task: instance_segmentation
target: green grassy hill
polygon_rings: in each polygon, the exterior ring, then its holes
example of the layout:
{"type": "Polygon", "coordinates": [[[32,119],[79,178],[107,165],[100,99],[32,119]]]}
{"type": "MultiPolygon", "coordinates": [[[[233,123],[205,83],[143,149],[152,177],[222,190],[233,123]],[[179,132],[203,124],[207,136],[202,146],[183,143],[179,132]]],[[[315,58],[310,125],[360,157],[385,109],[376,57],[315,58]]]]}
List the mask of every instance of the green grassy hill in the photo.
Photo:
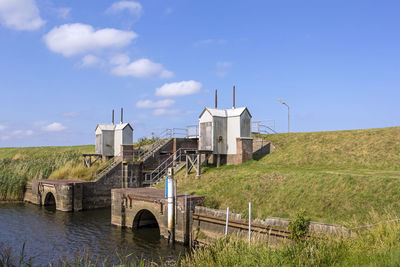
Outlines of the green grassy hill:
{"type": "Polygon", "coordinates": [[[77,179],[87,177],[89,169],[83,167],[82,158],[81,154],[95,151],[93,146],[89,145],[87,146],[57,147],[41,147],[19,148],[0,148],[0,200],[21,200],[23,197],[23,191],[26,181],[36,178],[46,179],[50,177],[53,178],[73,178],[77,179]],[[72,175],[73,177],[68,177],[72,175]]]}
{"type": "Polygon", "coordinates": [[[400,127],[344,131],[299,133],[266,135],[262,136],[273,142],[276,148],[275,152],[258,160],[253,160],[237,166],[223,166],[219,168],[204,168],[200,179],[195,179],[194,174],[185,179],[184,172],[178,173],[178,191],[183,192],[190,192],[206,196],[206,206],[225,209],[228,205],[233,211],[247,215],[248,201],[252,202],[253,216],[263,218],[272,216],[283,217],[293,217],[301,209],[305,209],[312,220],[340,224],[348,226],[357,225],[370,220],[369,216],[371,212],[382,214],[391,213],[400,218],[400,127]]]}

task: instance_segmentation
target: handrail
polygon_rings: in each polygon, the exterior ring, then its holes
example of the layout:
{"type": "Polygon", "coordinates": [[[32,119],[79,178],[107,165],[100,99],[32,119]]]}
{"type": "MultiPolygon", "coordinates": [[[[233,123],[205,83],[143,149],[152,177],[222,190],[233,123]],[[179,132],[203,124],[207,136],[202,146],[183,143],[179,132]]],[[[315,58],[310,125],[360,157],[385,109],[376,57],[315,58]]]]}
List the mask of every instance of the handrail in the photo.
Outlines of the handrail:
{"type": "Polygon", "coordinates": [[[188,148],[179,148],[176,152],[171,155],[160,164],[159,165],[158,167],[151,172],[150,173],[146,173],[145,177],[145,181],[150,181],[150,183],[153,183],[153,181],[158,179],[160,175],[162,175],[168,167],[169,168],[174,162],[175,161],[179,161],[179,163],[184,155],[185,157],[184,150],[188,148]],[[152,175],[156,174],[155,175],[155,176],[152,175]],[[175,160],[173,159],[176,158],[175,160]],[[167,162],[170,161],[169,163],[167,162]]]}
{"type": "MultiPolygon", "coordinates": [[[[189,135],[189,129],[187,128],[167,128],[154,137],[158,139],[156,142],[152,143],[150,148],[146,150],[140,151],[138,154],[138,158],[145,160],[150,155],[157,149],[168,142],[170,138],[173,138],[179,136],[184,137],[188,137],[189,135]]],[[[198,128],[196,132],[198,135],[198,128]]]]}
{"type": "Polygon", "coordinates": [[[252,132],[255,133],[277,133],[275,130],[275,120],[264,120],[262,121],[252,121],[252,132]]]}
{"type": "Polygon", "coordinates": [[[149,157],[148,156],[154,153],[156,149],[160,148],[169,142],[171,140],[168,138],[166,139],[162,139],[159,141],[151,145],[153,146],[150,149],[139,154],[139,158],[143,160],[145,160],[149,157]]]}
{"type": "Polygon", "coordinates": [[[120,154],[122,153],[119,153],[119,154],[113,157],[99,166],[94,172],[94,175],[91,176],[96,177],[98,177],[96,176],[100,173],[115,161],[116,158],[120,158],[120,154]]]}
{"type": "Polygon", "coordinates": [[[262,130],[262,129],[258,132],[261,133],[271,133],[269,132],[268,131],[268,130],[272,132],[273,133],[277,133],[275,130],[268,126],[264,125],[260,125],[259,127],[269,129],[267,130],[262,130]]]}
{"type": "Polygon", "coordinates": [[[199,135],[199,126],[197,125],[188,125],[186,128],[186,137],[198,137],[199,135]]]}

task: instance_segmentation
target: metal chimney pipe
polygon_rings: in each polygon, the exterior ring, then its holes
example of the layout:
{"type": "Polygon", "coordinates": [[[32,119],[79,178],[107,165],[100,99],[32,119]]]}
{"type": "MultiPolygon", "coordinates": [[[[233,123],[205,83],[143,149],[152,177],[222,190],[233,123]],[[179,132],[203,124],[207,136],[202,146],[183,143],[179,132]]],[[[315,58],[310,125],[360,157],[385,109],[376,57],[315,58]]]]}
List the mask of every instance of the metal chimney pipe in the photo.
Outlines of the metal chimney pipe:
{"type": "Polygon", "coordinates": [[[218,107],[217,102],[218,104],[217,99],[217,89],[215,89],[215,106],[216,110],[218,107]]]}
{"type": "Polygon", "coordinates": [[[235,108],[235,84],[233,87],[233,108],[235,108]]]}
{"type": "Polygon", "coordinates": [[[114,126],[114,108],[112,111],[112,123],[114,126]]]}
{"type": "Polygon", "coordinates": [[[121,106],[121,125],[123,122],[123,109],[121,106]]]}

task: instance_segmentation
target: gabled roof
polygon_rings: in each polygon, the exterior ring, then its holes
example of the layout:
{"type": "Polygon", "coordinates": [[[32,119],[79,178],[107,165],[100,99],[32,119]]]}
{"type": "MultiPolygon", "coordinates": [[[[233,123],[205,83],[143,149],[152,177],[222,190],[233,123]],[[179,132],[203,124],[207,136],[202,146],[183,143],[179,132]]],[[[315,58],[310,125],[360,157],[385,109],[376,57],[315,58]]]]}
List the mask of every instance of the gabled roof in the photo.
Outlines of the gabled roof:
{"type": "Polygon", "coordinates": [[[123,123],[121,124],[116,124],[115,126],[115,130],[121,130],[127,127],[130,127],[132,131],[133,129],[129,123],[123,123]]]}
{"type": "Polygon", "coordinates": [[[245,111],[247,111],[249,113],[250,117],[252,117],[251,113],[248,111],[247,107],[234,108],[230,109],[222,109],[208,108],[206,107],[200,115],[199,117],[201,117],[203,115],[205,111],[207,111],[214,117],[232,117],[239,116],[245,111]]]}
{"type": "Polygon", "coordinates": [[[95,130],[97,130],[97,128],[100,128],[100,130],[110,130],[108,131],[117,130],[121,130],[127,127],[130,127],[132,131],[133,129],[129,123],[122,123],[120,124],[99,124],[97,125],[95,130]]]}

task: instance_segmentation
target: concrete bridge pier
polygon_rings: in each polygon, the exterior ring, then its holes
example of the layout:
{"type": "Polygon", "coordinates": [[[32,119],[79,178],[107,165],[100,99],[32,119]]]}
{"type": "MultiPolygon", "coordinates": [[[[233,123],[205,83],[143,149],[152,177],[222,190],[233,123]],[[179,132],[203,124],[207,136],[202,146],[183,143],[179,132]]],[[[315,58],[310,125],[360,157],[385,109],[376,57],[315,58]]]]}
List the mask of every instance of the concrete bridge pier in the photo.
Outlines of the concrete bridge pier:
{"type": "MultiPolygon", "coordinates": [[[[112,205],[111,212],[113,225],[135,229],[139,229],[148,226],[158,226],[161,236],[167,239],[171,238],[171,234],[168,230],[168,216],[167,201],[164,190],[149,188],[131,188],[127,189],[112,189],[112,205]]],[[[185,198],[185,195],[178,195],[176,199],[175,228],[175,241],[186,244],[190,244],[191,222],[193,213],[196,205],[198,205],[203,201],[203,197],[191,195],[185,198]]]]}
{"type": "Polygon", "coordinates": [[[82,210],[83,186],[83,182],[79,181],[53,180],[34,180],[27,189],[28,193],[29,194],[25,194],[25,198],[24,200],[38,205],[45,206],[55,206],[56,209],[62,211],[78,211],[82,210]]]}

